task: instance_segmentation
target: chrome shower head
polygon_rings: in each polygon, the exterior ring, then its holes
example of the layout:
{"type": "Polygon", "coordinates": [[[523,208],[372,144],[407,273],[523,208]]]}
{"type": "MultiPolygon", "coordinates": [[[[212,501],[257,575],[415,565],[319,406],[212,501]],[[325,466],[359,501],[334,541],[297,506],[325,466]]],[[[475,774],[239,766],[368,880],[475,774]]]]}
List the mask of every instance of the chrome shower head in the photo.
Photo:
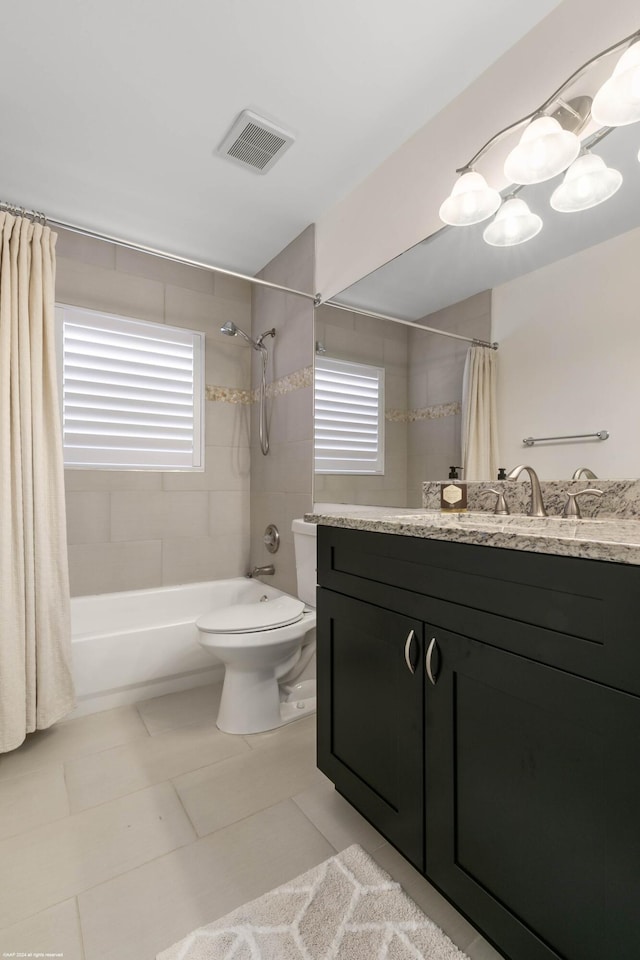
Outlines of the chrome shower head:
{"type": "Polygon", "coordinates": [[[220,332],[228,336],[240,336],[256,349],[258,348],[255,341],[231,321],[227,321],[220,329],[220,332]]]}

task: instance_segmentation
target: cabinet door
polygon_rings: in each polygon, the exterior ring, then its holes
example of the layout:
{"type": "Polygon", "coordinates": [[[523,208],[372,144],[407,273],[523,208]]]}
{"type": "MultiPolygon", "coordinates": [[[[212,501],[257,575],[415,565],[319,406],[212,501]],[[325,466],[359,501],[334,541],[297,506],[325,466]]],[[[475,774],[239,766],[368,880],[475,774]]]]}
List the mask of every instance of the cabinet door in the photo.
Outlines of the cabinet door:
{"type": "Polygon", "coordinates": [[[422,623],[371,605],[320,588],[318,592],[317,656],[318,678],[318,766],[334,783],[337,789],[420,870],[424,870],[424,789],[422,623]]]}
{"type": "Polygon", "coordinates": [[[439,652],[435,685],[426,683],[426,874],[512,960],[635,960],[640,954],[640,764],[640,699],[443,630],[425,628],[425,645],[435,636],[439,652]]]}

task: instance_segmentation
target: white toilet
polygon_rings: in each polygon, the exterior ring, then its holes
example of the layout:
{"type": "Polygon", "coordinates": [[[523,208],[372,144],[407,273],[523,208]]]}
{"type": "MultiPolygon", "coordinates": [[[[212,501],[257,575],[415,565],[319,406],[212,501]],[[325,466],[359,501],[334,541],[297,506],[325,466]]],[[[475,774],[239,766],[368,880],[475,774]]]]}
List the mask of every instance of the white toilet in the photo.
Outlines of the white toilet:
{"type": "Polygon", "coordinates": [[[256,580],[253,595],[249,602],[230,605],[205,614],[196,621],[200,643],[226,665],[217,725],[224,733],[247,734],[273,729],[314,712],[316,708],[315,680],[294,684],[315,652],[316,600],[316,524],[294,519],[292,525],[296,561],[298,600],[256,580]]]}

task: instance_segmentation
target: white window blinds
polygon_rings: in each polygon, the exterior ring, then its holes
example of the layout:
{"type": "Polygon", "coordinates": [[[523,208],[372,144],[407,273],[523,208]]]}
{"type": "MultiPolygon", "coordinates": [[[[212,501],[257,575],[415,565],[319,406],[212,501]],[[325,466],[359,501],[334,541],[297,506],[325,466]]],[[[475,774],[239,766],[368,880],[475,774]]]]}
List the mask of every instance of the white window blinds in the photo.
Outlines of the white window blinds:
{"type": "Polygon", "coordinates": [[[319,473],[384,474],[384,368],[317,356],[315,368],[315,470],[319,473]]]}
{"type": "Polygon", "coordinates": [[[119,469],[189,470],[202,469],[202,431],[204,334],[164,325],[129,319],[68,306],[58,306],[57,313],[62,379],[61,395],[65,466],[119,469]]]}

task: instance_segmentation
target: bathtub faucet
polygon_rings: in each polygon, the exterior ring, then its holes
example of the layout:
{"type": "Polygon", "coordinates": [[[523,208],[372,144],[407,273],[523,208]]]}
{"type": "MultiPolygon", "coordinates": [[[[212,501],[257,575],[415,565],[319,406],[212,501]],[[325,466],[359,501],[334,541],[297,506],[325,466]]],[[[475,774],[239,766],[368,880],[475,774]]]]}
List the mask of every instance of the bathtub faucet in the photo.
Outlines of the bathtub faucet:
{"type": "Polygon", "coordinates": [[[275,567],[272,563],[268,565],[254,567],[248,575],[251,579],[252,578],[263,576],[270,576],[275,574],[275,567]]]}

